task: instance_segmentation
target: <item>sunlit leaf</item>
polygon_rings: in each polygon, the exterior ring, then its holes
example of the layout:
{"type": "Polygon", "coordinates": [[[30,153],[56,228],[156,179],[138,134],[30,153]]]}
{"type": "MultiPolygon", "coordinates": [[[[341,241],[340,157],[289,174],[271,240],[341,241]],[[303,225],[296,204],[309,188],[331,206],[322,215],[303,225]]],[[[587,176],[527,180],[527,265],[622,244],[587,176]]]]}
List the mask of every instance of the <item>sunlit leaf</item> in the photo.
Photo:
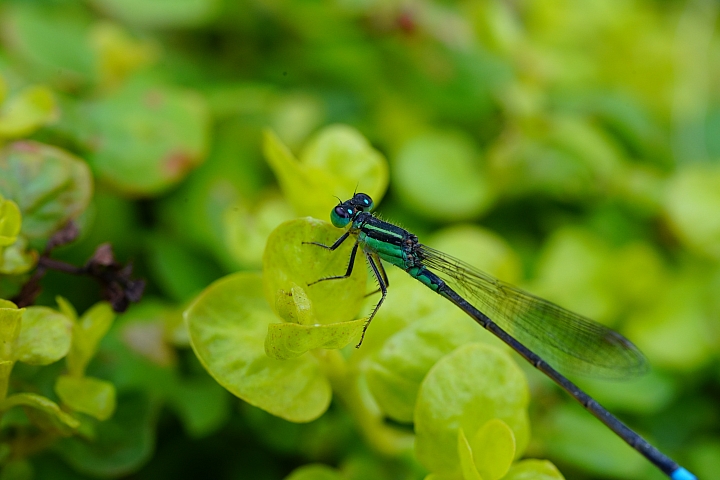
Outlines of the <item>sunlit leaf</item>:
{"type": "Polygon", "coordinates": [[[361,255],[356,256],[353,274],[347,279],[326,281],[308,285],[327,276],[342,275],[346,272],[353,241],[349,239],[333,252],[305,242],[316,242],[331,246],[342,234],[342,230],[333,227],[328,223],[307,217],[283,223],[269,236],[263,259],[263,284],[265,297],[272,308],[276,308],[276,297],[291,291],[294,285],[301,286],[314,308],[314,314],[318,323],[326,324],[354,320],[366,294],[366,279],[367,271],[363,264],[364,260],[361,255]]]}
{"type": "Polygon", "coordinates": [[[475,466],[484,480],[498,480],[504,477],[510,468],[515,456],[515,440],[513,432],[502,420],[496,418],[489,421],[478,430],[471,438],[469,444],[471,448],[475,466]]]}
{"type": "Polygon", "coordinates": [[[477,469],[473,459],[473,452],[462,428],[458,428],[458,440],[457,442],[458,452],[462,474],[464,480],[484,480],[477,469]]]}
{"type": "MultiPolygon", "coordinates": [[[[431,313],[419,318],[384,341],[378,350],[367,359],[367,381],[374,398],[389,417],[402,422],[412,422],[418,393],[421,384],[426,375],[436,362],[456,348],[467,343],[487,340],[489,334],[475,324],[461,311],[448,304],[445,308],[437,308],[431,313]]],[[[391,289],[392,293],[402,294],[391,289]]],[[[423,285],[415,285],[420,289],[423,285]]],[[[378,323],[385,319],[379,318],[378,323]]]]}
{"type": "Polygon", "coordinates": [[[491,419],[498,418],[512,429],[517,445],[516,455],[522,454],[529,439],[529,428],[526,408],[529,401],[528,387],[523,373],[506,352],[488,345],[474,343],[459,347],[436,363],[422,382],[418,395],[414,418],[416,435],[415,451],[419,461],[433,472],[457,472],[460,468],[457,446],[457,429],[476,432],[491,419]]]}
{"type": "Polygon", "coordinates": [[[290,421],[305,422],[315,419],[327,409],[331,394],[329,383],[323,374],[317,361],[312,356],[306,355],[290,361],[282,361],[268,357],[265,353],[264,344],[268,326],[279,321],[268,306],[262,294],[262,279],[260,275],[249,273],[238,273],[219,280],[209,286],[185,312],[193,349],[204,366],[217,381],[232,393],[251,404],[290,421]]]}

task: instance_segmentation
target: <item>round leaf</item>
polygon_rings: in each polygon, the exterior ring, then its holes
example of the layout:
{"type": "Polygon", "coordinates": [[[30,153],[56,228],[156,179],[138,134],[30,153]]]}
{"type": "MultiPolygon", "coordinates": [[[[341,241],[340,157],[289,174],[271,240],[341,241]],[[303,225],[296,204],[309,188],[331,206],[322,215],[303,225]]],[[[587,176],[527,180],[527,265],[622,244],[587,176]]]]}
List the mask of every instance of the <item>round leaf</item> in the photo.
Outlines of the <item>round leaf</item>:
{"type": "Polygon", "coordinates": [[[324,281],[310,285],[320,279],[331,276],[342,275],[346,272],[354,239],[349,238],[339,247],[333,251],[306,242],[316,242],[326,245],[331,245],[342,235],[343,231],[335,228],[328,223],[308,217],[286,222],[280,225],[269,237],[263,259],[263,284],[265,296],[269,304],[276,310],[276,297],[291,291],[295,285],[301,286],[314,308],[314,314],[318,323],[325,324],[349,321],[355,318],[363,302],[366,291],[366,279],[367,271],[361,253],[356,258],[352,275],[345,279],[324,281]]]}
{"type": "Polygon", "coordinates": [[[522,454],[529,438],[529,427],[526,409],[529,401],[528,387],[524,375],[507,353],[495,347],[475,343],[462,346],[437,362],[427,375],[421,385],[415,410],[416,454],[419,461],[432,472],[457,472],[460,468],[457,446],[457,430],[462,427],[464,431],[476,432],[491,419],[498,418],[507,424],[512,430],[518,445],[517,454],[522,454]]]}
{"type": "Polygon", "coordinates": [[[491,204],[495,195],[493,189],[479,165],[479,151],[468,138],[455,134],[432,134],[413,139],[404,146],[393,163],[393,171],[398,193],[405,203],[420,215],[442,221],[472,219],[487,210],[491,204]]]}
{"type": "Polygon", "coordinates": [[[475,465],[480,473],[484,480],[497,480],[504,477],[510,468],[515,456],[515,437],[509,426],[499,419],[495,418],[487,422],[472,438],[470,444],[475,465]]]}
{"type": "Polygon", "coordinates": [[[86,121],[80,124],[78,134],[91,150],[87,159],[102,180],[129,195],[150,195],[163,191],[183,179],[188,172],[205,160],[209,134],[209,114],[203,99],[192,92],[158,85],[148,85],[143,82],[133,82],[110,96],[88,103],[81,107],[79,113],[86,121]]]}
{"type": "Polygon", "coordinates": [[[470,342],[486,340],[489,334],[472,321],[461,311],[448,304],[445,308],[441,307],[417,320],[393,335],[384,342],[378,351],[374,352],[368,360],[366,374],[369,388],[385,415],[401,422],[412,422],[417,396],[421,383],[430,369],[436,362],[459,346],[470,342]]]}
{"type": "Polygon", "coordinates": [[[55,391],[63,403],[75,411],[87,414],[99,420],[105,420],[111,417],[115,409],[116,404],[115,395],[115,388],[112,383],[98,379],[89,377],[75,377],[63,375],[57,378],[55,386],[55,391]]]}
{"type": "Polygon", "coordinates": [[[19,361],[32,365],[47,365],[64,357],[69,351],[72,339],[73,327],[71,320],[61,313],[46,307],[28,307],[23,315],[20,333],[16,343],[15,357],[19,361]]]}
{"type": "Polygon", "coordinates": [[[223,386],[236,396],[277,416],[296,422],[307,422],[319,417],[328,407],[331,396],[330,386],[318,363],[312,356],[306,355],[291,361],[283,361],[271,358],[265,354],[264,345],[268,325],[279,320],[269,308],[263,297],[261,276],[253,273],[238,273],[219,280],[208,287],[185,312],[192,346],[196,354],[209,373],[223,386]]]}
{"type": "Polygon", "coordinates": [[[7,145],[0,152],[0,194],[15,201],[20,208],[23,219],[21,233],[30,239],[45,238],[84,211],[89,202],[92,188],[92,178],[86,163],[61,149],[36,142],[22,141],[7,145]]]}

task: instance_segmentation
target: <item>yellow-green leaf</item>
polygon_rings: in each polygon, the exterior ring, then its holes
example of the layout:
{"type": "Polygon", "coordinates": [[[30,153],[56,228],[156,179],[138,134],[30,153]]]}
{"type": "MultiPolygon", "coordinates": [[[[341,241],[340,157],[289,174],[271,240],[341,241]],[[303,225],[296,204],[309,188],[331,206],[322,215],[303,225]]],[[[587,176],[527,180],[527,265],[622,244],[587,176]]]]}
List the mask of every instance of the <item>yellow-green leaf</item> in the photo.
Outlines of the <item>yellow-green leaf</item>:
{"type": "Polygon", "coordinates": [[[0,247],[0,274],[13,275],[18,275],[26,272],[36,265],[38,257],[37,251],[28,249],[28,241],[21,234],[13,244],[7,247],[0,247]]]}
{"type": "Polygon", "coordinates": [[[516,456],[522,454],[529,439],[529,425],[527,413],[529,394],[526,380],[521,370],[506,352],[490,345],[474,343],[461,346],[437,362],[430,370],[421,384],[415,410],[415,427],[416,435],[415,450],[418,460],[430,470],[437,473],[448,472],[459,472],[460,468],[457,446],[457,428],[467,431],[476,432],[491,419],[497,418],[503,420],[513,431],[517,444],[516,456]]]}
{"type": "Polygon", "coordinates": [[[343,348],[351,342],[359,340],[366,319],[354,320],[356,321],[343,322],[327,325],[301,325],[293,323],[274,323],[269,325],[265,345],[266,354],[270,357],[278,359],[285,360],[298,357],[308,351],[316,348],[335,349],[343,348]]]}
{"type": "Polygon", "coordinates": [[[564,480],[564,477],[550,461],[544,460],[528,459],[515,463],[503,480],[564,480]]]}
{"type": "Polygon", "coordinates": [[[99,302],[87,311],[77,322],[74,329],[71,348],[66,360],[70,374],[76,376],[82,376],[87,365],[96,352],[98,343],[105,335],[113,322],[115,315],[109,304],[105,302],[99,302]]]}
{"type": "Polygon", "coordinates": [[[478,471],[474,462],[472,449],[466,437],[462,428],[458,428],[458,439],[457,443],[458,447],[458,452],[463,478],[465,480],[483,480],[483,478],[478,471]]]}
{"type": "Polygon", "coordinates": [[[106,381],[90,377],[76,377],[65,375],[61,375],[57,380],[55,386],[55,391],[62,402],[73,410],[79,412],[87,414],[101,420],[106,420],[114,413],[116,404],[116,394],[114,385],[106,381]]]}
{"type": "Polygon", "coordinates": [[[27,308],[22,319],[21,329],[16,344],[15,356],[16,360],[32,365],[47,365],[61,359],[68,353],[72,339],[72,330],[73,326],[71,320],[61,313],[47,307],[32,307],[27,308]]]}
{"type": "Polygon", "coordinates": [[[294,283],[289,292],[280,292],[276,298],[276,310],[281,318],[288,322],[303,325],[312,325],[316,323],[312,302],[308,297],[303,288],[294,283]]]}
{"type": "Polygon", "coordinates": [[[0,194],[0,248],[12,245],[16,240],[21,228],[22,220],[20,210],[16,203],[10,200],[5,200],[0,194]]]}
{"type": "Polygon", "coordinates": [[[286,197],[299,215],[308,215],[322,219],[327,218],[336,201],[333,197],[349,198],[356,189],[370,195],[378,204],[384,194],[388,183],[388,170],[387,163],[383,156],[369,144],[365,138],[354,128],[343,125],[332,125],[324,129],[309,141],[302,152],[299,161],[272,131],[267,130],[264,135],[263,148],[266,159],[273,170],[286,197]]]}
{"type": "Polygon", "coordinates": [[[45,429],[55,430],[62,434],[69,434],[80,426],[80,422],[72,416],[61,410],[58,405],[47,398],[43,396],[31,393],[22,393],[11,395],[0,402],[0,411],[5,411],[15,406],[22,406],[30,419],[34,423],[40,428],[45,429]]]}
{"type": "Polygon", "coordinates": [[[435,220],[446,221],[471,219],[486,211],[491,205],[496,195],[494,186],[480,165],[480,151],[468,136],[453,132],[426,134],[408,141],[393,161],[394,185],[400,198],[419,215],[435,220]]]}
{"type": "Polygon", "coordinates": [[[15,357],[14,353],[16,341],[20,332],[22,319],[25,309],[18,309],[14,303],[6,300],[0,299],[0,360],[14,361],[15,357]]]}
{"type": "Polygon", "coordinates": [[[510,468],[515,456],[515,440],[513,432],[507,424],[498,418],[489,420],[472,438],[470,444],[475,464],[484,480],[497,480],[503,478],[510,468]]]}
{"type": "Polygon", "coordinates": [[[348,279],[325,281],[309,285],[324,277],[342,275],[346,272],[353,241],[349,239],[333,252],[305,242],[316,242],[331,246],[344,232],[325,222],[308,217],[283,223],[273,231],[268,240],[263,259],[263,286],[266,299],[273,308],[277,308],[276,297],[292,291],[293,286],[301,286],[312,305],[317,322],[323,324],[343,322],[355,319],[364,300],[366,292],[366,279],[367,271],[363,263],[362,255],[358,255],[352,275],[348,279]]]}
{"type": "Polygon", "coordinates": [[[331,396],[330,386],[314,356],[306,355],[290,361],[284,361],[271,358],[265,354],[264,343],[269,325],[280,320],[270,309],[262,294],[262,279],[259,274],[243,272],[225,277],[212,284],[199,295],[185,313],[192,346],[196,354],[209,373],[223,386],[236,396],[277,416],[296,422],[307,422],[315,419],[327,410],[331,396]]]}

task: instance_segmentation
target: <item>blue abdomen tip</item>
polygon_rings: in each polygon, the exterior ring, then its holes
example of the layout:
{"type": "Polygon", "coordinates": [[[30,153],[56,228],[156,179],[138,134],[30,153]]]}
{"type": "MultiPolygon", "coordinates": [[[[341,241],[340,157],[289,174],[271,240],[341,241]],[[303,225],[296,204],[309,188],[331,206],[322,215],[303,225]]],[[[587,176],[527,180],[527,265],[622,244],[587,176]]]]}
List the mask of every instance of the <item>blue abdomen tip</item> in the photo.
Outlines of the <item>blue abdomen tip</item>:
{"type": "Polygon", "coordinates": [[[671,480],[697,480],[697,477],[684,468],[680,467],[671,474],[671,480]]]}

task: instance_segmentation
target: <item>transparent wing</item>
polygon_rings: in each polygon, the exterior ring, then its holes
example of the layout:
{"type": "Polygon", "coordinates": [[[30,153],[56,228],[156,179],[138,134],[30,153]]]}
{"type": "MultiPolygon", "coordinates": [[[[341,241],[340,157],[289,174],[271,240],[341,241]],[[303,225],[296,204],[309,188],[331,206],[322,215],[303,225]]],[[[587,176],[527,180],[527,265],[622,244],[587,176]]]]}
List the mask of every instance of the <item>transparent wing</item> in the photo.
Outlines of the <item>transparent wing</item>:
{"type": "Polygon", "coordinates": [[[504,330],[537,354],[554,367],[563,372],[607,378],[619,378],[635,376],[644,373],[648,367],[645,358],[635,345],[618,333],[600,324],[496,279],[451,256],[422,245],[421,250],[426,267],[434,271],[452,288],[504,330]]]}

